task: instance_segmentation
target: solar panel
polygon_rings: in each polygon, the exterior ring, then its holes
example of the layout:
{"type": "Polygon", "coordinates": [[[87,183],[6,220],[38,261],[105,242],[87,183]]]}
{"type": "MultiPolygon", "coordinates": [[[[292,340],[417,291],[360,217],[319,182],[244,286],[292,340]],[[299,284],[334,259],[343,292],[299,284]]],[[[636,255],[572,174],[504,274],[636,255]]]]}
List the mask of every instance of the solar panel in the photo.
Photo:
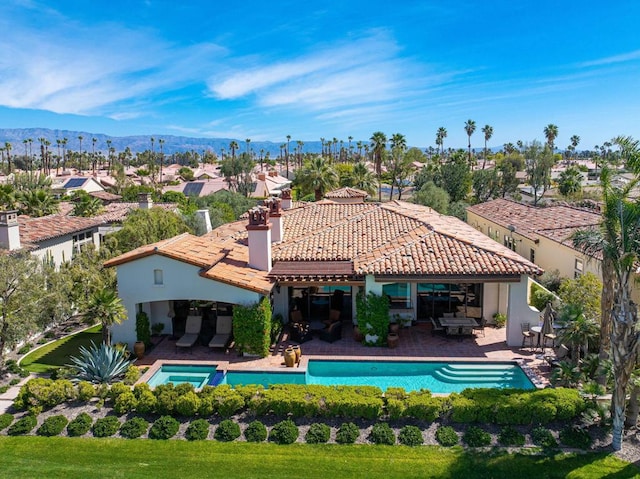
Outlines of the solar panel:
{"type": "Polygon", "coordinates": [[[84,178],[73,178],[69,180],[68,180],[66,184],[64,186],[65,189],[70,188],[76,188],[80,187],[85,183],[86,179],[84,178]]]}
{"type": "Polygon", "coordinates": [[[204,184],[205,183],[199,182],[194,182],[190,183],[187,183],[184,188],[183,193],[188,196],[199,196],[203,188],[204,184]]]}

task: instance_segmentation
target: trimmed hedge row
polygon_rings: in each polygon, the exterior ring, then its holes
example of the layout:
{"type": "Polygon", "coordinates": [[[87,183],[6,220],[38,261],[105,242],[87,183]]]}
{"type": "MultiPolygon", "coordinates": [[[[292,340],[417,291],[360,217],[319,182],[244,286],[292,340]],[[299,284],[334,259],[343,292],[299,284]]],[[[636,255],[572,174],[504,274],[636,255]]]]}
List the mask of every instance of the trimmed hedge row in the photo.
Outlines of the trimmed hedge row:
{"type": "Polygon", "coordinates": [[[246,409],[257,416],[332,417],[374,419],[386,417],[393,420],[407,418],[431,422],[441,417],[449,417],[455,423],[492,423],[503,425],[547,424],[553,421],[566,421],[575,418],[585,410],[586,404],[577,390],[560,388],[529,391],[509,389],[470,389],[445,397],[435,397],[427,390],[408,392],[401,388],[390,388],[384,395],[379,388],[370,386],[332,386],[280,384],[266,389],[261,386],[246,386],[234,388],[224,384],[216,387],[206,386],[197,392],[189,383],[177,385],[170,384],[158,386],[153,390],[144,382],[132,388],[122,383],[116,383],[107,391],[82,382],[75,387],[69,380],[32,379],[24,385],[14,403],[15,408],[35,413],[66,401],[80,399],[87,401],[92,391],[100,397],[108,397],[116,415],[132,413],[204,418],[216,415],[226,419],[246,409]]]}

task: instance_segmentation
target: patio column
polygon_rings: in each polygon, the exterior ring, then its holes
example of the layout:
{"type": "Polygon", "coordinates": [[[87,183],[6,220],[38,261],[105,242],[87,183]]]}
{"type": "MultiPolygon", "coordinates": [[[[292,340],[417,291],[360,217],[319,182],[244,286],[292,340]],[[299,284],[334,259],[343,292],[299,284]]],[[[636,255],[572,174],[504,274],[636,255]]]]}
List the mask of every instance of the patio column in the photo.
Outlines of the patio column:
{"type": "Polygon", "coordinates": [[[528,323],[532,326],[538,325],[540,312],[528,304],[528,297],[530,278],[526,275],[521,275],[519,283],[509,283],[509,296],[507,312],[506,335],[507,345],[510,347],[517,347],[521,346],[522,342],[521,323],[528,323]]]}

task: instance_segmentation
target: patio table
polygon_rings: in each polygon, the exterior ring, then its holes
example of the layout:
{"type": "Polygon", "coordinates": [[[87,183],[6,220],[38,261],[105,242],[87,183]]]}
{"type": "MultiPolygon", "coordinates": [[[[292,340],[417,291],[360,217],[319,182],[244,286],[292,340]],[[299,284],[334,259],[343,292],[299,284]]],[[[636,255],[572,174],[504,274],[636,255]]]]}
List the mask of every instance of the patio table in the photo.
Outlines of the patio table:
{"type": "Polygon", "coordinates": [[[478,324],[475,319],[471,318],[462,318],[456,317],[454,318],[439,318],[440,323],[446,330],[446,335],[457,335],[472,334],[473,328],[477,326],[478,324]]]}

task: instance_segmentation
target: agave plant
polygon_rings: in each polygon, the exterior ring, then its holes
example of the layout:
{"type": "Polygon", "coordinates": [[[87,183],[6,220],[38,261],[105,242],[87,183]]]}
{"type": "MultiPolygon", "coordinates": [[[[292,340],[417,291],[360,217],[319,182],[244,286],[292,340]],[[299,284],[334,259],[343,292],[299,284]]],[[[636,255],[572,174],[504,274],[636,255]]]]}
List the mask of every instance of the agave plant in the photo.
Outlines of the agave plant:
{"type": "Polygon", "coordinates": [[[91,345],[88,349],[83,346],[80,347],[80,357],[70,357],[72,364],[68,365],[77,371],[77,379],[88,381],[95,383],[110,383],[124,374],[132,363],[127,357],[126,352],[121,348],[101,343],[98,347],[92,340],[91,345]]]}

